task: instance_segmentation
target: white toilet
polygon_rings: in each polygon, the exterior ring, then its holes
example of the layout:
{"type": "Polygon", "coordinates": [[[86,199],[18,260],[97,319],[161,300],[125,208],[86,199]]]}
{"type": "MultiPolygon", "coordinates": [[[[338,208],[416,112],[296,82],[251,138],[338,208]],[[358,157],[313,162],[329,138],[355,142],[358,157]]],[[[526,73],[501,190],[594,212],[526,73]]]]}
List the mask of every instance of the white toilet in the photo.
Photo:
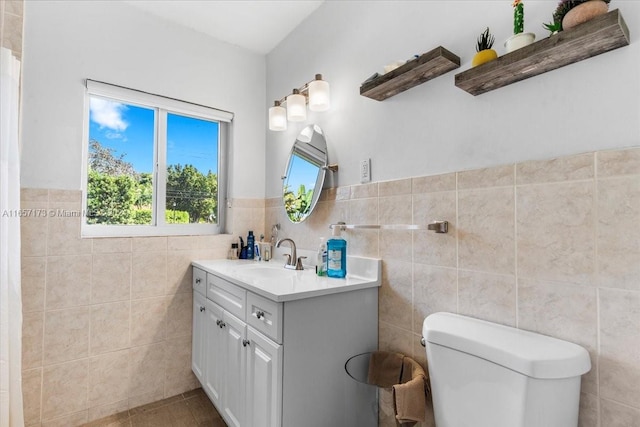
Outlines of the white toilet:
{"type": "Polygon", "coordinates": [[[577,427],[578,419],[581,375],[587,373],[591,366],[588,352],[581,346],[550,337],[493,323],[450,313],[435,313],[425,319],[423,324],[436,427],[577,427]]]}

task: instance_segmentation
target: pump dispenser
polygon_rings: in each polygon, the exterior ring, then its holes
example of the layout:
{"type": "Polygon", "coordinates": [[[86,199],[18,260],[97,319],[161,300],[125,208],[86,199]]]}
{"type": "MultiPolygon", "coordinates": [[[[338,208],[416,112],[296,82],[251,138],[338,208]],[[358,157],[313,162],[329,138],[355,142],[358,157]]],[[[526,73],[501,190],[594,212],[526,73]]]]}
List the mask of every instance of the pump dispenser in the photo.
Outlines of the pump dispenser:
{"type": "Polygon", "coordinates": [[[316,272],[317,276],[326,276],[327,251],[325,239],[326,238],[322,237],[320,239],[320,243],[317,254],[316,265],[316,272]]]}
{"type": "Polygon", "coordinates": [[[340,236],[341,228],[340,226],[334,226],[333,231],[333,237],[327,241],[327,276],[335,278],[342,278],[346,277],[346,252],[347,244],[345,240],[340,236]]]}

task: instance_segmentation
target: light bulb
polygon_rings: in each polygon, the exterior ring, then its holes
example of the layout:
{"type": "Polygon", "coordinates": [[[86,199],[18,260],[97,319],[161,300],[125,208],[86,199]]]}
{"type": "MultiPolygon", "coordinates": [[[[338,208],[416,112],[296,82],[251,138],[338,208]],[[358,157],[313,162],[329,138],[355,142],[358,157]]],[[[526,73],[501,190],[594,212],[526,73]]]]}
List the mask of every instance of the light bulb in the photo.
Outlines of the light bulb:
{"type": "Polygon", "coordinates": [[[330,90],[329,83],[323,80],[321,74],[316,74],[316,79],[308,84],[309,99],[309,109],[313,111],[327,111],[330,107],[330,90]]]}
{"type": "Polygon", "coordinates": [[[273,131],[283,131],[287,129],[287,123],[286,112],[285,108],[281,106],[279,101],[275,101],[274,106],[269,108],[269,129],[273,131]]]}
{"type": "Polygon", "coordinates": [[[286,99],[287,107],[287,119],[291,121],[306,121],[306,100],[304,96],[300,94],[298,89],[293,89],[293,94],[289,95],[286,99]]]}

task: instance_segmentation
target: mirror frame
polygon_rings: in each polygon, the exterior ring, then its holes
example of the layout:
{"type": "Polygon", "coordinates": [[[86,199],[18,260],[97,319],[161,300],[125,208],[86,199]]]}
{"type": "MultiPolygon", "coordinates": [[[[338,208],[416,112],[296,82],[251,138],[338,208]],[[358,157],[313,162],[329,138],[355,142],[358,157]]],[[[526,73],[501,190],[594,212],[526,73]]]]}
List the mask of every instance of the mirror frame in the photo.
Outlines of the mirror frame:
{"type": "Polygon", "coordinates": [[[326,139],[324,133],[320,127],[315,124],[311,124],[302,129],[295,141],[291,149],[284,174],[282,176],[282,205],[288,219],[295,224],[303,222],[310,216],[319,200],[328,167],[328,157],[326,139]],[[310,204],[299,220],[295,221],[286,210],[285,201],[285,188],[288,183],[287,179],[290,175],[290,171],[296,157],[318,167],[318,171],[310,204]]]}

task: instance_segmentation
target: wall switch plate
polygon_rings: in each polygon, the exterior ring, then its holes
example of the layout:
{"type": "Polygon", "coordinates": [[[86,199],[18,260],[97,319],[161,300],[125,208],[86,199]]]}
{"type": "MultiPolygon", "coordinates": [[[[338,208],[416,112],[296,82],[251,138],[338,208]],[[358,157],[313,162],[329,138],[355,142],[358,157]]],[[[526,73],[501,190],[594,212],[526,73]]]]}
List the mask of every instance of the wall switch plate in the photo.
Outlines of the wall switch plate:
{"type": "Polygon", "coordinates": [[[371,163],[370,159],[360,160],[360,183],[367,183],[371,181],[371,163]]]}

